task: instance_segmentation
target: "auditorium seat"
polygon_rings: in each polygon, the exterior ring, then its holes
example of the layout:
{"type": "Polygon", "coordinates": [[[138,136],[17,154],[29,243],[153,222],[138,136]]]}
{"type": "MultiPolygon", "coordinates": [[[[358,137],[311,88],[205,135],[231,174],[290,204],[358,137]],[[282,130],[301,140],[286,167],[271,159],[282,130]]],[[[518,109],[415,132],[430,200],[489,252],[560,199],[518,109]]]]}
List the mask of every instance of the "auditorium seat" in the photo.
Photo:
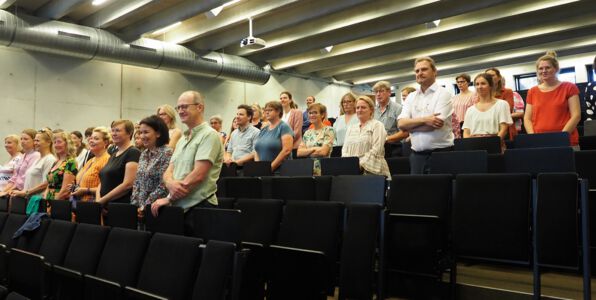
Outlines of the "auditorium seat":
{"type": "Polygon", "coordinates": [[[271,162],[269,161],[252,161],[244,164],[243,169],[243,175],[246,177],[253,177],[270,176],[274,175],[271,169],[271,162]]]}
{"type": "MultiPolygon", "coordinates": [[[[72,205],[70,201],[62,200],[47,200],[50,206],[50,215],[52,219],[56,219],[60,220],[71,221],[72,219],[72,205]]],[[[44,201],[46,200],[41,200],[44,201]]]]}
{"type": "Polygon", "coordinates": [[[512,149],[506,150],[504,155],[505,161],[505,168],[507,173],[530,173],[535,177],[538,173],[557,172],[575,172],[574,151],[571,147],[550,147],[546,148],[512,149]]]}
{"type": "Polygon", "coordinates": [[[46,299],[50,298],[51,288],[49,275],[50,273],[50,265],[45,262],[44,257],[21,249],[12,249],[9,254],[8,264],[9,282],[9,288],[11,291],[29,299],[46,299]]]}
{"type": "Polygon", "coordinates": [[[409,157],[389,157],[391,158],[386,158],[386,159],[390,172],[391,175],[401,175],[410,174],[410,166],[409,157]]]}
{"type": "Polygon", "coordinates": [[[240,210],[230,209],[208,208],[194,208],[192,214],[194,226],[193,227],[193,236],[199,238],[206,242],[212,240],[227,241],[239,245],[241,236],[240,218],[241,214],[240,210]]]}
{"type": "Polygon", "coordinates": [[[386,180],[384,176],[376,175],[344,175],[333,177],[331,186],[330,201],[346,203],[360,203],[358,202],[374,203],[384,205],[386,189],[386,180]]]}
{"type": "Polygon", "coordinates": [[[40,221],[40,226],[36,229],[32,231],[24,231],[22,235],[18,239],[17,245],[14,247],[30,252],[37,253],[39,250],[43,241],[45,235],[50,224],[50,219],[44,219],[40,221]]]}
{"type": "Polygon", "coordinates": [[[314,160],[309,158],[300,159],[285,160],[279,168],[279,174],[282,176],[312,176],[313,174],[314,160]]]}
{"type": "Polygon", "coordinates": [[[7,248],[11,248],[15,246],[18,240],[12,238],[14,233],[20,228],[27,218],[25,215],[15,214],[9,214],[0,232],[0,244],[4,244],[7,248]]]}
{"type": "Polygon", "coordinates": [[[28,203],[28,199],[27,198],[19,197],[11,197],[9,207],[9,211],[10,213],[21,214],[26,214],[26,208],[28,203]]]}
{"type": "Polygon", "coordinates": [[[218,203],[218,208],[227,209],[233,209],[235,205],[236,201],[236,199],[231,197],[217,197],[218,203]]]}
{"type": "Polygon", "coordinates": [[[464,138],[454,139],[454,147],[455,151],[464,151],[481,150],[485,150],[489,154],[501,154],[501,141],[500,137],[496,136],[489,136],[487,137],[482,137],[464,138]]]}
{"type": "Polygon", "coordinates": [[[227,284],[232,276],[234,266],[235,250],[236,245],[232,243],[220,241],[210,240],[206,245],[202,252],[202,256],[200,266],[194,285],[191,299],[195,300],[206,299],[225,299],[226,291],[231,291],[231,285],[227,284]]]}
{"type": "Polygon", "coordinates": [[[596,136],[580,136],[579,139],[579,144],[580,150],[596,150],[596,136]]]}
{"type": "Polygon", "coordinates": [[[76,209],[76,222],[81,223],[93,224],[97,225],[101,224],[101,216],[102,208],[100,203],[89,201],[81,201],[77,202],[76,209]]]}
{"type": "Polygon", "coordinates": [[[39,255],[43,256],[47,262],[58,265],[62,264],[74,233],[77,226],[75,223],[59,220],[52,220],[50,223],[39,250],[39,255]]]}
{"type": "Polygon", "coordinates": [[[184,211],[182,207],[174,206],[164,206],[160,207],[158,216],[155,218],[151,212],[151,205],[146,205],[144,211],[145,229],[153,233],[157,232],[171,234],[180,235],[184,235],[184,211]]]}
{"type": "Polygon", "coordinates": [[[232,163],[228,165],[224,163],[222,165],[219,177],[221,178],[224,177],[236,177],[237,175],[237,165],[236,163],[232,163]]]}
{"type": "Polygon", "coordinates": [[[514,149],[534,148],[557,147],[566,147],[570,146],[569,132],[548,132],[546,133],[524,134],[520,134],[515,137],[514,144],[514,149]]]}
{"type": "Polygon", "coordinates": [[[315,179],[311,176],[290,177],[284,176],[273,176],[275,177],[262,178],[263,181],[269,180],[270,181],[269,185],[271,189],[271,193],[269,198],[286,200],[316,200],[316,186],[315,179]]]}
{"type": "Polygon", "coordinates": [[[137,229],[138,225],[138,211],[137,213],[138,207],[135,205],[124,203],[115,203],[109,202],[107,208],[108,213],[104,220],[105,226],[118,227],[132,229],[137,229]]]}
{"type": "Polygon", "coordinates": [[[431,174],[451,174],[453,175],[471,173],[488,173],[488,158],[487,151],[483,150],[475,150],[473,151],[455,151],[433,152],[431,156],[431,174]]]}
{"type": "Polygon", "coordinates": [[[333,157],[329,158],[320,158],[321,171],[321,175],[357,175],[361,174],[360,166],[358,157],[333,157]]]}
{"type": "Polygon", "coordinates": [[[229,177],[227,178],[222,178],[223,180],[222,184],[225,191],[223,194],[225,197],[240,198],[261,198],[263,195],[263,189],[261,179],[257,177],[229,177]]]}
{"type": "Polygon", "coordinates": [[[10,197],[8,196],[2,196],[4,197],[0,197],[0,212],[8,212],[9,206],[9,201],[10,197]]]}

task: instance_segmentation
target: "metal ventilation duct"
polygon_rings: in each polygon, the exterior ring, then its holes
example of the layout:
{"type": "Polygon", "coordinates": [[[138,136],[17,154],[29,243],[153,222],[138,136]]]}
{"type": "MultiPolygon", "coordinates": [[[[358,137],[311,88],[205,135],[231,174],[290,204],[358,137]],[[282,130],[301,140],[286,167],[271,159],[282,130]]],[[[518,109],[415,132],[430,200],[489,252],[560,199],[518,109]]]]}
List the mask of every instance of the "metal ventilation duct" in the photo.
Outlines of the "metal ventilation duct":
{"type": "Polygon", "coordinates": [[[209,52],[202,54],[194,52],[180,45],[170,44],[155,40],[142,38],[130,43],[126,43],[116,36],[104,30],[67,23],[56,21],[49,21],[29,16],[16,16],[4,10],[0,10],[0,45],[91,60],[94,59],[149,68],[159,69],[212,78],[226,79],[259,84],[264,84],[270,79],[270,74],[250,61],[242,57],[215,52],[209,52]]]}

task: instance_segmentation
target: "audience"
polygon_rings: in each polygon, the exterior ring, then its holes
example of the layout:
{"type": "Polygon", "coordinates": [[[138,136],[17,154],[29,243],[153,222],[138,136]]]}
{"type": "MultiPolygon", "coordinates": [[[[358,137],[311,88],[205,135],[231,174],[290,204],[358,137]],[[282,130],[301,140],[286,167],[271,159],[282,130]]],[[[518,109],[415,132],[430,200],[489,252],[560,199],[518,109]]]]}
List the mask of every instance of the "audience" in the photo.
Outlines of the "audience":
{"type": "Polygon", "coordinates": [[[48,185],[47,180],[47,176],[50,170],[56,161],[56,158],[53,152],[53,134],[51,130],[47,128],[38,131],[35,136],[34,145],[36,151],[39,152],[39,158],[25,173],[25,178],[22,190],[13,190],[11,194],[14,196],[28,198],[32,196],[36,196],[38,202],[41,197],[41,193],[45,190],[48,185]]]}
{"type": "Polygon", "coordinates": [[[340,107],[340,116],[336,120],[333,126],[335,133],[335,137],[334,146],[343,146],[346,132],[347,128],[352,125],[358,124],[358,119],[356,116],[356,112],[355,108],[356,104],[356,97],[352,92],[348,92],[341,98],[340,107]]]}
{"type": "Polygon", "coordinates": [[[209,122],[210,126],[218,133],[219,133],[222,144],[224,144],[227,137],[227,135],[222,129],[223,120],[220,115],[215,115],[210,117],[209,122]]]}
{"type": "Polygon", "coordinates": [[[70,137],[70,135],[65,132],[54,133],[53,146],[57,160],[53,165],[47,175],[47,180],[48,184],[43,198],[47,200],[68,200],[70,196],[70,189],[78,172],[76,157],[76,148],[70,137]]]}
{"type": "Polygon", "coordinates": [[[87,201],[95,201],[100,181],[99,174],[109,160],[110,156],[107,152],[107,148],[112,142],[110,133],[106,127],[97,127],[93,129],[92,134],[88,141],[90,151],[94,156],[81,168],[76,177],[76,184],[69,189],[72,191],[71,196],[74,200],[87,201]]]}
{"type": "Polygon", "coordinates": [[[234,163],[241,166],[245,163],[254,159],[254,153],[253,155],[255,141],[259,135],[260,131],[251,124],[253,113],[252,107],[244,104],[238,106],[235,120],[238,126],[239,127],[230,134],[229,143],[224,154],[224,163],[227,165],[234,163]]]}
{"type": "Polygon", "coordinates": [[[293,144],[292,149],[297,149],[301,142],[302,136],[302,114],[293,100],[290,92],[285,91],[280,94],[280,99],[282,108],[283,108],[281,120],[282,120],[292,129],[293,133],[293,144]]]}
{"type": "Polygon", "coordinates": [[[464,138],[488,136],[498,135],[503,141],[507,135],[509,126],[513,123],[507,102],[494,98],[494,88],[493,77],[485,72],[476,76],[474,80],[476,91],[478,95],[478,102],[467,109],[463,126],[464,132],[464,138]]]}
{"type": "Polygon", "coordinates": [[[264,117],[262,109],[259,104],[256,103],[252,105],[253,112],[253,116],[251,120],[251,124],[256,128],[260,130],[263,127],[264,123],[264,117]]]}
{"type": "Polygon", "coordinates": [[[143,151],[145,149],[144,146],[141,136],[140,132],[140,128],[138,129],[135,128],[134,135],[134,147],[136,147],[139,151],[143,151]]]}
{"type": "Polygon", "coordinates": [[[391,91],[391,86],[389,82],[385,81],[378,81],[373,87],[373,91],[375,95],[376,102],[376,106],[374,110],[374,119],[379,121],[383,124],[387,134],[391,138],[385,141],[387,143],[385,154],[388,156],[401,155],[402,149],[400,141],[408,137],[407,132],[400,132],[400,131],[397,125],[397,118],[402,110],[402,105],[398,103],[390,101],[391,91]]]}
{"type": "Polygon", "coordinates": [[[21,152],[19,141],[19,137],[16,135],[9,135],[4,138],[5,144],[5,148],[10,158],[5,164],[0,166],[0,191],[3,191],[14,173],[23,156],[21,152]]]}
{"type": "Polygon", "coordinates": [[[73,143],[76,150],[75,157],[76,157],[77,165],[78,167],[82,167],[85,164],[89,151],[87,148],[87,146],[84,142],[82,133],[79,131],[72,131],[70,135],[70,138],[73,143]]]}
{"type": "Polygon", "coordinates": [[[224,150],[227,149],[231,136],[232,132],[238,128],[237,118],[235,116],[232,120],[230,129],[228,134],[227,135],[226,139],[224,143],[224,150]]]}
{"type": "Polygon", "coordinates": [[[146,205],[154,202],[158,199],[168,196],[168,191],[162,179],[164,173],[169,165],[172,154],[172,150],[168,147],[169,137],[169,130],[165,122],[156,115],[141,119],[139,130],[144,149],[140,157],[131,197],[131,204],[136,205],[141,212],[146,205]]]}
{"type": "Polygon", "coordinates": [[[311,124],[309,120],[308,111],[308,109],[316,100],[314,96],[308,96],[305,101],[306,103],[306,109],[303,113],[302,115],[303,119],[302,132],[303,136],[304,134],[309,128],[309,127],[311,124]]]}
{"type": "Polygon", "coordinates": [[[169,129],[169,139],[170,141],[168,145],[172,150],[175,150],[175,147],[178,141],[182,136],[182,131],[177,126],[176,122],[177,118],[176,116],[177,114],[173,107],[167,104],[160,106],[157,110],[157,114],[166,124],[169,129]]]}
{"type": "Polygon", "coordinates": [[[537,133],[562,131],[570,133],[570,140],[572,145],[578,145],[579,135],[576,127],[581,117],[579,98],[579,90],[575,84],[568,82],[562,82],[558,80],[557,73],[559,70],[559,64],[555,53],[550,51],[536,61],[536,66],[538,77],[540,84],[532,88],[528,91],[526,109],[524,116],[524,125],[528,134],[537,133]]]}
{"type": "Polygon", "coordinates": [[[451,99],[453,107],[454,113],[459,121],[462,122],[465,120],[465,115],[468,108],[474,105],[479,99],[476,99],[477,95],[469,90],[469,86],[471,82],[471,77],[467,74],[463,73],[456,77],[456,83],[460,93],[456,95],[451,99]]]}
{"type": "Polygon", "coordinates": [[[254,161],[271,161],[271,170],[274,171],[279,167],[284,160],[291,157],[293,138],[294,133],[288,124],[287,124],[281,120],[283,113],[281,103],[277,101],[270,101],[265,106],[265,115],[269,124],[261,129],[261,130],[254,145],[254,161]]]}
{"type": "Polygon", "coordinates": [[[321,176],[321,169],[318,157],[330,157],[335,137],[334,127],[326,126],[323,123],[327,116],[326,108],[323,104],[315,103],[308,106],[309,123],[313,124],[313,128],[306,131],[297,152],[298,157],[308,157],[315,158],[314,160],[313,175],[317,176],[321,176]]]}
{"type": "Polygon", "coordinates": [[[132,187],[135,180],[140,156],[140,151],[132,145],[131,141],[134,131],[134,124],[128,120],[118,120],[111,123],[111,132],[113,143],[117,149],[112,154],[105,166],[101,170],[99,174],[100,179],[100,183],[97,189],[96,202],[106,207],[109,202],[126,203],[130,203],[130,198],[132,191],[132,187]]]}
{"type": "MultiPolygon", "coordinates": [[[[497,68],[493,67],[486,70],[485,73],[489,74],[493,79],[495,91],[495,98],[507,101],[511,115],[514,111],[514,107],[513,92],[511,89],[505,87],[505,83],[504,79],[501,75],[500,71],[497,68]]],[[[507,135],[508,139],[513,140],[517,132],[514,125],[512,123],[509,127],[509,134],[507,135]]]]}
{"type": "Polygon", "coordinates": [[[180,140],[171,158],[170,163],[163,176],[163,180],[169,193],[165,198],[161,198],[153,202],[151,206],[151,211],[154,216],[158,216],[160,207],[167,205],[182,207],[185,212],[184,220],[185,234],[190,235],[194,233],[193,216],[192,212],[194,207],[217,207],[218,203],[216,193],[217,187],[216,182],[220,173],[223,159],[223,146],[219,139],[219,134],[213,131],[204,120],[205,103],[201,94],[196,91],[186,91],[179,96],[176,109],[182,122],[188,126],[188,131],[184,138],[180,140]]]}
{"type": "Polygon", "coordinates": [[[27,171],[40,157],[40,153],[35,150],[34,143],[34,139],[37,132],[33,129],[27,129],[23,130],[20,138],[23,155],[22,159],[18,162],[10,179],[0,194],[0,196],[5,196],[12,193],[12,191],[22,191],[24,187],[25,175],[27,171]]]}

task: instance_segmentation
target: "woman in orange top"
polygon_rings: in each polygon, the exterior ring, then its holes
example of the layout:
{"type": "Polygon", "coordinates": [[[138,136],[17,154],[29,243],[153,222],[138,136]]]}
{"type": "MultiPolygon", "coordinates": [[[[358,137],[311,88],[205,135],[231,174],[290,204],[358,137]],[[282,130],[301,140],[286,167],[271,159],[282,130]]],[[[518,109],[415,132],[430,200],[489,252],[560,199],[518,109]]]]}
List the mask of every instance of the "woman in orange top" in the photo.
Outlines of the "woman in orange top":
{"type": "Polygon", "coordinates": [[[549,51],[536,62],[537,73],[540,84],[530,89],[527,96],[527,102],[524,117],[524,125],[528,134],[537,133],[563,131],[570,133],[571,145],[578,145],[578,132],[576,128],[581,116],[580,110],[579,91],[576,85],[572,83],[559,81],[556,74],[559,70],[559,65],[554,52],[549,51]]]}
{"type": "Polygon", "coordinates": [[[89,141],[90,150],[94,155],[79,171],[76,178],[76,184],[71,189],[71,196],[78,200],[87,201],[95,201],[96,190],[100,182],[99,173],[108,161],[110,156],[107,152],[107,148],[111,143],[111,135],[106,127],[96,127],[93,131],[89,141]]]}
{"type": "MultiPolygon", "coordinates": [[[[486,69],[485,72],[486,73],[493,77],[493,81],[495,84],[495,98],[499,99],[504,100],[509,104],[510,113],[513,113],[514,104],[513,95],[513,91],[510,89],[505,87],[504,82],[499,70],[494,67],[486,69]]],[[[514,124],[509,126],[509,139],[512,140],[517,135],[517,131],[514,124]]]]}

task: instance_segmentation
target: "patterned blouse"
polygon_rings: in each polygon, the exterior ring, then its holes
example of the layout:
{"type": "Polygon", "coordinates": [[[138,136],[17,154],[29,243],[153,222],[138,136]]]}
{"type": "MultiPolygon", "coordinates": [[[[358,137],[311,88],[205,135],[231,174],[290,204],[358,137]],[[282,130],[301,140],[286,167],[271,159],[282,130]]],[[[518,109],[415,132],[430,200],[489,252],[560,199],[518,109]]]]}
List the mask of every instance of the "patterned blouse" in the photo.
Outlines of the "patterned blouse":
{"type": "MultiPolygon", "coordinates": [[[[318,130],[313,129],[309,129],[304,133],[301,144],[308,148],[313,147],[321,147],[325,145],[329,146],[329,152],[327,157],[330,157],[334,142],[335,138],[335,131],[333,127],[325,126],[318,130]]],[[[314,158],[314,162],[313,173],[314,176],[321,176],[321,168],[320,163],[318,158],[314,158]]]]}
{"type": "Polygon", "coordinates": [[[358,157],[360,165],[365,174],[369,174],[382,175],[390,179],[391,175],[386,161],[384,157],[385,153],[384,146],[387,135],[383,123],[373,119],[370,119],[361,128],[359,123],[348,127],[346,134],[345,141],[342,150],[342,157],[358,157]]]}
{"type": "Polygon", "coordinates": [[[78,172],[76,158],[70,158],[66,160],[61,162],[57,162],[56,162],[50,171],[47,175],[48,188],[48,192],[46,196],[46,200],[52,200],[56,199],[56,194],[61,190],[65,173],[66,174],[71,174],[76,176],[78,172]],[[56,164],[60,163],[60,165],[56,164]]]}
{"type": "Polygon", "coordinates": [[[152,204],[155,200],[166,197],[168,195],[168,191],[162,179],[163,174],[169,165],[171,157],[173,152],[167,145],[163,145],[152,150],[146,149],[142,152],[140,158],[131,198],[131,204],[143,207],[147,204],[152,204]]]}

